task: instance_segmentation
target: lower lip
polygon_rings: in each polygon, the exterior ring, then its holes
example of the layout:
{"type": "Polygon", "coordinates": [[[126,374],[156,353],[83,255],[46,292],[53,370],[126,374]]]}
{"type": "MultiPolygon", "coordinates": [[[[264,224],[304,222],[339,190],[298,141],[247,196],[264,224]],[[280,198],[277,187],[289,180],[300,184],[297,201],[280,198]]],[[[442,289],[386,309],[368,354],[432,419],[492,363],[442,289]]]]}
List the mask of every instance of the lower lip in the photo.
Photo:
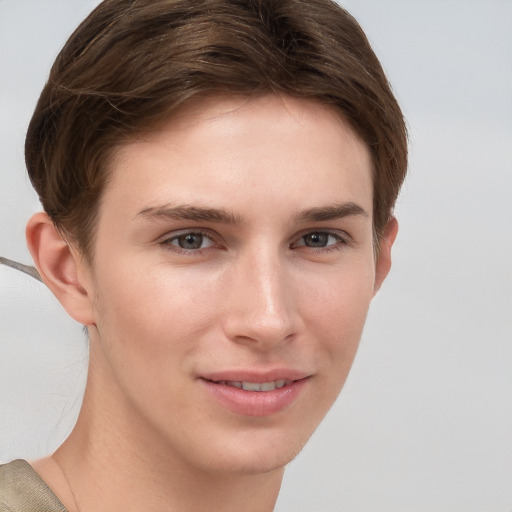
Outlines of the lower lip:
{"type": "Polygon", "coordinates": [[[304,378],[293,382],[281,388],[270,391],[248,391],[202,379],[202,381],[211,395],[223,406],[240,415],[258,417],[269,416],[277,413],[287,408],[295,402],[304,388],[308,379],[304,378]]]}

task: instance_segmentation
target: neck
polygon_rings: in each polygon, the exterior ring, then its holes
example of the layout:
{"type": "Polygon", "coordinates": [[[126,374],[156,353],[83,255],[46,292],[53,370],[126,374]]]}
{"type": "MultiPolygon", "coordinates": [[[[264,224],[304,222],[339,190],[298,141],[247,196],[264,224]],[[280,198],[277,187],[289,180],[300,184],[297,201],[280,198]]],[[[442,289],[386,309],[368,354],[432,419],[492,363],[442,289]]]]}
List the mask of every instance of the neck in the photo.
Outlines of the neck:
{"type": "Polygon", "coordinates": [[[83,512],[107,510],[134,510],[179,512],[195,512],[199,510],[208,510],[212,512],[238,512],[242,509],[246,512],[271,512],[275,505],[283,474],[282,470],[263,475],[228,476],[203,474],[184,470],[170,459],[165,470],[160,466],[150,467],[145,459],[137,461],[131,456],[129,465],[114,455],[109,459],[103,456],[99,457],[96,450],[91,449],[85,454],[75,446],[71,439],[52,456],[61,469],[69,486],[65,493],[68,500],[65,504],[70,512],[83,512]]]}
{"type": "Polygon", "coordinates": [[[157,432],[149,431],[127,407],[112,404],[112,396],[106,396],[103,387],[91,380],[88,384],[80,417],[71,435],[52,457],[61,469],[70,488],[62,491],[61,496],[68,495],[68,502],[64,503],[71,512],[75,509],[79,512],[110,510],[178,511],[183,512],[202,510],[229,512],[271,512],[274,507],[285,469],[281,468],[261,474],[243,474],[233,471],[218,471],[195,467],[174,451],[157,432]],[[74,499],[69,503],[70,493],[74,499]]]}

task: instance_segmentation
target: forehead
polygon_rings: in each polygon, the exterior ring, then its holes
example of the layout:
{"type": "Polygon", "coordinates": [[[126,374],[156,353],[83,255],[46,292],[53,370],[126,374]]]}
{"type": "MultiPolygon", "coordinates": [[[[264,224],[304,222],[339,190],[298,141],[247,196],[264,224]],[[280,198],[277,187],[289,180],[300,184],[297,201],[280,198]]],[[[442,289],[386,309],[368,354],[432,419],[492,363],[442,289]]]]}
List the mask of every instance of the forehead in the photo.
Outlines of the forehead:
{"type": "MultiPolygon", "coordinates": [[[[111,180],[107,186],[102,203],[106,206],[113,202],[123,202],[125,209],[145,207],[177,200],[185,204],[230,202],[230,207],[244,209],[248,203],[259,204],[263,211],[270,207],[301,202],[304,208],[315,207],[319,201],[324,204],[357,199],[368,212],[372,210],[371,158],[368,148],[335,110],[316,101],[276,95],[268,95],[254,98],[231,96],[215,96],[196,101],[182,107],[168,122],[120,147],[114,155],[111,180]]],[[[205,204],[205,206],[224,207],[224,204],[205,204]]]]}

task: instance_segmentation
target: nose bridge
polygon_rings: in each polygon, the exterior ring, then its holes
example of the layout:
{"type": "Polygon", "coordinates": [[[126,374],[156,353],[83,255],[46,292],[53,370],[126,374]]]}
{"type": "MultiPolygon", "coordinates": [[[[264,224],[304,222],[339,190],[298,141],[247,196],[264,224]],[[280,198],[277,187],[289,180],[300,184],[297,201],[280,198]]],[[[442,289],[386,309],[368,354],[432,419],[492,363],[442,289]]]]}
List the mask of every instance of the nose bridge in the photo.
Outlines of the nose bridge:
{"type": "Polygon", "coordinates": [[[284,340],[294,333],[296,326],[296,315],[291,284],[291,279],[287,271],[285,259],[276,247],[260,245],[257,249],[248,251],[238,259],[232,290],[229,318],[229,334],[231,338],[265,347],[271,346],[284,340]]]}

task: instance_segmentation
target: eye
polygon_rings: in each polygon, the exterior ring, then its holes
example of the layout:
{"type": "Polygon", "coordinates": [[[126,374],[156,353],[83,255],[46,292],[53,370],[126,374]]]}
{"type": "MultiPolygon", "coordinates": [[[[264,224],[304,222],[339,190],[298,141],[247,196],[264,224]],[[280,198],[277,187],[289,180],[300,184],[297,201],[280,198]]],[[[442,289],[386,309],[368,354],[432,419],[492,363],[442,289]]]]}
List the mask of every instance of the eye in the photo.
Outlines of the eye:
{"type": "Polygon", "coordinates": [[[315,232],[310,232],[304,235],[296,242],[291,247],[305,247],[321,249],[324,248],[333,248],[338,245],[346,244],[346,240],[339,234],[330,232],[322,231],[313,231],[315,232]]]}
{"type": "Polygon", "coordinates": [[[186,251],[193,251],[207,248],[213,246],[214,244],[213,240],[205,234],[198,232],[188,232],[180,234],[171,237],[167,239],[162,242],[166,245],[171,245],[176,246],[186,251]]]}

